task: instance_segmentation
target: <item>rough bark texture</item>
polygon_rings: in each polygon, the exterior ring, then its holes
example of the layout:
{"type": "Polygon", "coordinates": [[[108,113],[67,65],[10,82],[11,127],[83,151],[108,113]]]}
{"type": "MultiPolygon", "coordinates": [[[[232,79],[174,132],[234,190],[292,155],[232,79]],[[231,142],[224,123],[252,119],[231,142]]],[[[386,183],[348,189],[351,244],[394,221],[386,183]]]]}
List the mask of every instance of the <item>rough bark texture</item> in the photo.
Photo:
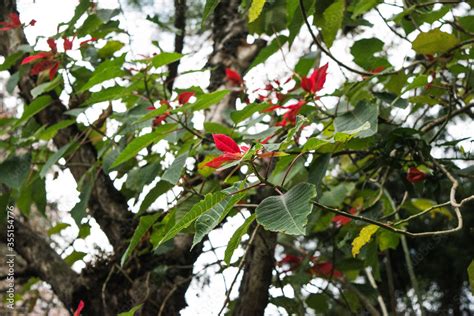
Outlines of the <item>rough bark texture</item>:
{"type": "MultiPolygon", "coordinates": [[[[175,52],[179,53],[183,52],[185,36],[186,36],[186,13],[187,9],[186,0],[174,0],[175,14],[174,26],[178,33],[175,36],[175,41],[174,45],[175,49],[175,52]]],[[[166,81],[167,90],[172,91],[174,84],[174,82],[178,74],[178,69],[180,62],[179,60],[170,64],[168,68],[169,70],[169,74],[166,81]]]]}
{"type": "Polygon", "coordinates": [[[263,229],[259,228],[255,237],[254,241],[250,247],[247,255],[247,259],[244,268],[244,274],[239,291],[239,295],[232,315],[240,316],[251,315],[263,315],[268,302],[269,295],[268,290],[272,281],[272,274],[275,263],[274,258],[274,251],[276,244],[276,240],[277,234],[263,229]]]}

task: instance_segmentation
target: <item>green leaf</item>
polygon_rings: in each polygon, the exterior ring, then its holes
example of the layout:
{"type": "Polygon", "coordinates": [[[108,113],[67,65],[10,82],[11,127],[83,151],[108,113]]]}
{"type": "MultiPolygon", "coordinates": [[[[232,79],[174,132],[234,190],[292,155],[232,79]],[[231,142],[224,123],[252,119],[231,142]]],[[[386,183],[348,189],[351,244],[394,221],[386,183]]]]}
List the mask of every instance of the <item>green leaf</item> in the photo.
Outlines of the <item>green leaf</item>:
{"type": "Polygon", "coordinates": [[[151,215],[145,215],[140,217],[139,223],[136,229],[126,250],[121,258],[121,267],[125,264],[128,258],[140,241],[145,234],[159,218],[162,212],[158,212],[151,215]]]}
{"type": "Polygon", "coordinates": [[[44,178],[47,173],[52,166],[64,155],[71,146],[75,144],[75,142],[70,142],[61,148],[52,155],[51,155],[43,166],[40,173],[40,178],[44,178]]]}
{"type": "Polygon", "coordinates": [[[225,134],[230,136],[234,136],[238,133],[233,129],[228,127],[222,124],[214,122],[205,122],[204,125],[204,129],[206,133],[215,134],[225,134]]]}
{"type": "Polygon", "coordinates": [[[352,245],[352,256],[354,257],[358,255],[362,247],[369,242],[373,234],[375,234],[379,228],[379,226],[373,225],[368,225],[363,228],[360,232],[358,236],[353,240],[352,245]]]}
{"type": "Polygon", "coordinates": [[[342,26],[343,18],[344,20],[345,4],[345,0],[337,0],[332,4],[324,11],[323,15],[323,20],[319,22],[321,26],[323,38],[329,49],[331,47],[336,37],[337,33],[342,26]]]}
{"type": "Polygon", "coordinates": [[[136,156],[138,152],[150,145],[157,142],[162,139],[168,134],[176,128],[176,124],[165,124],[158,127],[152,132],[138,137],[132,140],[119,155],[114,162],[110,168],[114,168],[119,165],[123,163],[136,156]]]}
{"type": "Polygon", "coordinates": [[[20,79],[20,72],[16,72],[11,75],[10,76],[7,81],[5,86],[6,90],[9,94],[13,94],[14,90],[16,87],[20,79]]]}
{"type": "Polygon", "coordinates": [[[4,63],[0,65],[0,71],[6,71],[10,69],[13,65],[15,65],[24,54],[26,52],[22,51],[18,51],[5,57],[4,63]]]}
{"type": "Polygon", "coordinates": [[[319,189],[322,181],[326,173],[331,158],[331,154],[323,154],[316,158],[311,164],[309,168],[308,182],[314,185],[319,189]]]}
{"type": "Polygon", "coordinates": [[[150,191],[145,197],[142,203],[141,202],[139,213],[140,213],[146,210],[163,194],[170,190],[173,186],[173,184],[172,184],[167,181],[159,181],[150,191]]]}
{"type": "Polygon", "coordinates": [[[201,25],[201,28],[203,28],[205,23],[208,18],[214,11],[217,6],[220,2],[220,0],[207,0],[204,8],[201,25]]]}
{"type": "Polygon", "coordinates": [[[420,33],[417,37],[412,43],[412,47],[417,53],[422,54],[430,54],[443,53],[449,50],[458,44],[459,40],[452,34],[444,32],[439,29],[435,29],[430,31],[420,33]]]}
{"type": "MultiPolygon", "coordinates": [[[[92,94],[86,101],[83,105],[89,105],[101,102],[108,101],[117,100],[129,95],[142,83],[137,81],[133,84],[127,87],[123,87],[119,85],[111,86],[113,87],[103,89],[97,92],[92,93],[92,94]]],[[[69,112],[72,110],[68,111],[69,112]]]]}
{"type": "Polygon", "coordinates": [[[53,125],[50,126],[38,134],[38,138],[45,141],[49,140],[54,137],[59,130],[69,126],[75,123],[75,121],[73,120],[62,120],[57,123],[53,125]]]}
{"type": "Polygon", "coordinates": [[[474,295],[474,260],[473,260],[468,267],[467,272],[468,272],[470,287],[471,287],[471,291],[474,295]]]}
{"type": "Polygon", "coordinates": [[[355,187],[355,184],[351,182],[343,182],[333,187],[328,191],[324,192],[324,193],[321,197],[320,202],[326,206],[335,207],[341,207],[343,203],[345,198],[352,192],[355,187]]]}
{"type": "Polygon", "coordinates": [[[200,95],[195,103],[191,104],[186,104],[186,105],[176,109],[175,112],[182,112],[189,109],[195,111],[203,110],[209,108],[209,107],[218,103],[231,91],[228,90],[220,90],[207,94],[200,95]]]}
{"type": "Polygon", "coordinates": [[[88,254],[84,252],[74,251],[72,253],[65,258],[64,257],[64,262],[70,266],[72,266],[75,262],[83,259],[83,258],[88,254]]]}
{"type": "Polygon", "coordinates": [[[71,217],[74,219],[78,227],[82,226],[81,225],[81,221],[86,215],[86,210],[90,197],[95,181],[95,177],[93,172],[89,172],[84,174],[80,181],[79,186],[80,187],[79,192],[80,190],[79,200],[70,212],[71,217]]]}
{"type": "Polygon", "coordinates": [[[237,124],[252,116],[255,113],[260,112],[271,106],[267,103],[253,103],[245,106],[242,110],[236,111],[231,112],[230,114],[232,121],[236,124],[237,124]]]}
{"type": "Polygon", "coordinates": [[[265,0],[253,0],[249,9],[249,23],[250,23],[254,21],[259,17],[263,9],[265,2],[265,0]]]}
{"type": "Polygon", "coordinates": [[[242,225],[236,230],[230,239],[228,243],[225,251],[224,260],[225,261],[227,265],[229,265],[232,258],[232,256],[234,252],[237,248],[240,243],[241,239],[243,236],[248,230],[251,224],[255,219],[256,217],[255,213],[254,213],[246,219],[242,225]]]}
{"type": "MultiPolygon", "coordinates": [[[[230,195],[220,202],[216,204],[203,214],[196,220],[195,227],[195,234],[193,239],[193,243],[192,247],[199,243],[202,239],[220,223],[229,212],[235,204],[245,196],[245,193],[239,193],[241,194],[230,195]]],[[[225,190],[226,193],[231,193],[231,190],[225,190]]]]}
{"type": "Polygon", "coordinates": [[[158,244],[158,246],[169,240],[173,238],[182,230],[188,227],[198,218],[203,214],[218,204],[225,199],[227,195],[221,192],[216,192],[205,195],[207,196],[193,207],[168,231],[158,244]]]}
{"type": "Polygon", "coordinates": [[[312,210],[312,200],[316,195],[316,189],[314,185],[307,183],[299,183],[283,195],[269,197],[263,200],[256,209],[257,222],[263,226],[267,230],[285,233],[295,235],[304,235],[307,222],[307,217],[312,210]]]}
{"type": "Polygon", "coordinates": [[[306,298],[306,302],[309,307],[313,309],[319,313],[327,313],[329,310],[329,306],[328,297],[326,294],[318,293],[316,294],[312,293],[306,298]]]}
{"type": "Polygon", "coordinates": [[[152,65],[156,68],[158,68],[174,62],[177,61],[182,58],[183,55],[175,52],[171,53],[167,52],[163,52],[153,57],[151,61],[152,65]]]}
{"type": "Polygon", "coordinates": [[[98,56],[102,59],[104,59],[111,58],[115,52],[121,49],[125,44],[119,41],[114,40],[110,40],[101,48],[97,51],[98,56]]]}
{"type": "Polygon", "coordinates": [[[358,0],[352,7],[352,19],[354,19],[360,15],[365,13],[367,12],[377,5],[380,1],[381,0],[358,0]]]}
{"type": "Polygon", "coordinates": [[[61,75],[57,75],[52,81],[43,83],[37,86],[31,90],[31,94],[34,100],[37,97],[42,94],[53,90],[57,87],[61,85],[63,82],[63,78],[61,75]]]}
{"type": "Polygon", "coordinates": [[[92,76],[87,83],[82,86],[79,92],[83,92],[88,90],[98,84],[111,79],[125,75],[126,73],[122,68],[125,61],[125,54],[119,57],[114,59],[110,59],[105,61],[99,65],[97,67],[93,73],[92,76]]]}
{"type": "Polygon", "coordinates": [[[285,44],[288,39],[288,37],[283,35],[279,35],[268,45],[262,49],[261,49],[259,53],[255,58],[252,63],[247,70],[247,72],[254,67],[264,62],[271,56],[275,53],[285,44]]]}
{"type": "Polygon", "coordinates": [[[24,181],[28,175],[30,170],[31,159],[31,155],[25,155],[21,156],[15,156],[8,159],[4,161],[0,164],[0,183],[2,183],[13,189],[19,189],[24,181]]]}
{"type": "Polygon", "coordinates": [[[378,55],[383,53],[385,56],[384,46],[384,42],[377,38],[367,38],[356,41],[351,48],[351,53],[354,57],[354,62],[358,65],[369,71],[381,66],[387,68],[392,66],[385,57],[373,56],[376,54],[378,55]]]}
{"type": "Polygon", "coordinates": [[[369,137],[377,133],[378,127],[378,106],[370,104],[366,102],[359,102],[353,111],[348,112],[342,115],[337,117],[334,122],[335,130],[337,132],[345,133],[350,134],[358,134],[354,137],[363,138],[369,137]],[[364,128],[368,122],[370,124],[368,128],[364,128]]]}
{"type": "Polygon", "coordinates": [[[400,238],[400,235],[396,233],[387,230],[383,230],[378,236],[378,242],[380,251],[384,251],[388,249],[396,249],[398,246],[400,238]]]}
{"type": "Polygon", "coordinates": [[[44,95],[46,96],[41,96],[36,99],[29,104],[29,105],[25,107],[22,117],[17,121],[16,125],[18,126],[27,121],[42,110],[52,103],[52,98],[48,95],[44,95]]]}
{"type": "Polygon", "coordinates": [[[67,223],[59,223],[49,229],[48,229],[47,233],[49,237],[50,236],[60,233],[63,230],[71,226],[67,223]]]}
{"type": "Polygon", "coordinates": [[[168,169],[165,171],[161,179],[167,181],[172,184],[176,184],[181,177],[181,174],[183,169],[185,165],[186,160],[188,156],[187,153],[185,153],[175,158],[175,159],[168,169]]]}
{"type": "Polygon", "coordinates": [[[143,305],[144,304],[140,304],[127,311],[128,312],[123,312],[117,315],[120,316],[135,316],[135,314],[143,305]]]}

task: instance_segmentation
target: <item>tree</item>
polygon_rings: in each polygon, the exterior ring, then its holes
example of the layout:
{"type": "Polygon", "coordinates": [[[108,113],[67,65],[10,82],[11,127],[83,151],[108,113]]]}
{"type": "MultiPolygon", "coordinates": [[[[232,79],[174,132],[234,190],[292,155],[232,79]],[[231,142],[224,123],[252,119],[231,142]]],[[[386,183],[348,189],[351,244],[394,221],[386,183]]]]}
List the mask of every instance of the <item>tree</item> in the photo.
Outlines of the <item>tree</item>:
{"type": "MultiPolygon", "coordinates": [[[[185,295],[191,282],[218,265],[219,273],[236,266],[237,272],[215,312],[237,315],[263,315],[270,304],[289,314],[396,314],[404,309],[420,315],[470,313],[471,299],[468,282],[474,278],[470,227],[474,219],[468,210],[474,200],[472,154],[466,145],[473,137],[453,138],[454,125],[473,126],[473,5],[458,1],[385,3],[380,1],[268,1],[208,0],[204,3],[174,0],[175,18],[164,22],[159,15],[146,17],[163,32],[174,32],[174,51],[164,51],[157,42],[154,56],[135,56],[123,40],[124,30],[118,16],[121,10],[106,10],[88,0],[79,1],[72,19],[60,26],[54,37],[37,39],[50,47],[41,51],[27,42],[24,29],[35,26],[35,21],[23,21],[14,0],[4,0],[0,10],[0,53],[4,58],[0,70],[10,73],[5,87],[23,101],[25,110],[1,115],[0,207],[6,210],[1,230],[6,254],[18,253],[15,269],[16,305],[27,309],[27,299],[43,296],[30,287],[41,280],[50,285],[55,296],[67,311],[85,315],[115,315],[129,311],[131,315],[177,315],[186,305],[185,295]],[[52,243],[70,224],[54,215],[54,206],[46,199],[46,180],[54,170],[69,170],[77,183],[79,200],[69,213],[80,232],[74,239],[89,237],[92,220],[98,223],[113,249],[112,253],[90,256],[69,245],[52,243]],[[211,74],[207,89],[178,83],[187,72],[179,66],[189,37],[209,31],[211,40],[196,35],[200,47],[213,47],[202,75],[211,74]],[[213,245],[209,233],[229,222],[239,223],[222,256],[199,270],[194,262],[207,251],[202,245],[213,245]],[[245,75],[254,70],[273,72],[263,66],[276,58],[283,58],[277,75],[255,91],[245,75]],[[84,122],[79,116],[94,106],[102,106],[94,121],[84,122]],[[390,55],[409,45],[406,58],[390,55]],[[331,93],[338,72],[346,79],[331,93]],[[349,53],[337,52],[335,43],[347,45],[349,53]],[[386,27],[385,36],[373,36],[377,27],[386,27]],[[80,270],[70,267],[80,260],[87,264],[80,270]],[[236,299],[231,295],[232,289],[239,290],[236,299]],[[397,38],[386,44],[381,38],[397,38]],[[197,122],[204,112],[202,128],[197,122]],[[166,154],[157,149],[159,141],[166,154]]],[[[3,277],[7,288],[12,284],[8,269],[3,277]]]]}

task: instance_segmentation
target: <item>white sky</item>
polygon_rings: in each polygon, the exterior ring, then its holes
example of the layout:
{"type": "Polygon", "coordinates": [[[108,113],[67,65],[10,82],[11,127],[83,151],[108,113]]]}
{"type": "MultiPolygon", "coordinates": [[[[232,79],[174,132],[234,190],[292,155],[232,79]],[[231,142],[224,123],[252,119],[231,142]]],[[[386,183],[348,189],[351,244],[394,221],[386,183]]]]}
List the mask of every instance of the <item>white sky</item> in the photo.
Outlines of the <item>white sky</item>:
{"type": "MultiPolygon", "coordinates": [[[[37,36],[47,37],[56,34],[57,24],[70,20],[78,0],[19,0],[18,7],[22,21],[38,20],[35,27],[27,27],[26,33],[30,43],[34,43],[37,36]]],[[[59,172],[59,177],[54,180],[52,174],[47,175],[47,184],[48,202],[56,202],[64,222],[71,224],[71,228],[65,229],[57,241],[67,245],[77,234],[78,230],[68,213],[78,200],[75,182],[70,172],[59,172]]],[[[135,55],[141,54],[148,55],[157,51],[148,43],[152,40],[159,40],[162,47],[169,51],[173,51],[173,37],[168,34],[158,34],[154,25],[146,20],[146,14],[125,9],[126,16],[121,15],[122,27],[132,34],[132,50],[135,55]]],[[[216,315],[225,299],[225,289],[222,276],[210,273],[211,282],[204,287],[194,280],[186,296],[189,306],[182,311],[182,315],[216,315]]],[[[374,28],[368,29],[355,39],[375,36],[389,43],[394,42],[398,44],[396,50],[389,51],[390,62],[397,67],[402,66],[405,57],[411,46],[394,36],[375,13],[370,19],[377,21],[374,28]]],[[[252,87],[260,87],[266,78],[273,79],[287,77],[290,71],[283,66],[281,53],[277,53],[264,64],[253,69],[246,77],[247,83],[252,87]]],[[[92,254],[97,253],[97,247],[110,251],[110,247],[105,236],[92,219],[92,234],[84,240],[77,240],[72,248],[92,254]]],[[[222,259],[227,241],[241,222],[240,218],[228,221],[221,229],[211,232],[210,237],[218,258],[222,259]]],[[[188,48],[184,52],[199,51],[184,58],[180,70],[200,69],[204,66],[207,57],[212,50],[211,42],[205,47],[188,48]]],[[[332,61],[323,58],[323,62],[329,61],[329,72],[325,92],[330,93],[345,80],[339,69],[332,61]]],[[[286,54],[286,60],[292,68],[301,54],[309,45],[309,37],[303,27],[303,35],[298,38],[291,54],[286,54]]],[[[180,77],[176,84],[180,88],[186,88],[192,85],[198,85],[205,89],[208,83],[208,76],[198,73],[180,77]]],[[[336,41],[331,50],[336,57],[347,63],[351,62],[349,41],[336,41]]],[[[466,137],[466,130],[474,131],[474,123],[470,122],[470,125],[454,126],[449,129],[454,138],[466,137]]],[[[196,271],[204,264],[216,261],[215,255],[210,252],[197,259],[196,271]]],[[[99,0],[99,8],[118,8],[117,0],[99,0]]],[[[154,3],[156,11],[170,8],[170,1],[159,0],[154,3]]],[[[86,113],[92,122],[104,105],[98,105],[86,113]]],[[[228,285],[237,271],[234,267],[223,271],[228,285]]],[[[386,14],[394,11],[393,7],[381,6],[381,11],[386,14]]],[[[269,306],[267,311],[272,315],[277,314],[276,307],[269,306]]],[[[470,151],[472,147],[469,141],[465,141],[463,145],[466,151],[470,151]]],[[[44,39],[39,42],[38,48],[48,49],[44,39]]],[[[79,270],[84,266],[84,262],[78,262],[73,267],[79,270]]],[[[114,105],[114,110],[124,110],[120,105],[114,105]]],[[[235,285],[233,294],[237,294],[238,284],[235,285]]],[[[5,101],[12,106],[14,101],[10,99],[5,101]]],[[[65,253],[65,256],[74,250],[70,248],[65,253]]],[[[84,260],[92,260],[89,254],[84,260]]],[[[280,308],[278,311],[285,314],[280,308]]],[[[286,292],[291,296],[291,291],[286,292]]]]}

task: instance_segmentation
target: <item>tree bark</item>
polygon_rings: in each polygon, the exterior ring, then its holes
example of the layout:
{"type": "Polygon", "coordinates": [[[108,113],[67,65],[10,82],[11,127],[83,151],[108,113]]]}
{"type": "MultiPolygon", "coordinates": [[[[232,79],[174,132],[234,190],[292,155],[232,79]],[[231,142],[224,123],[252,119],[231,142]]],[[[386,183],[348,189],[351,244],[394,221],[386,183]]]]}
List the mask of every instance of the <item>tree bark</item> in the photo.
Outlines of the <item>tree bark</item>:
{"type": "Polygon", "coordinates": [[[268,303],[269,295],[268,291],[272,281],[272,273],[275,265],[274,252],[277,234],[272,232],[267,231],[260,227],[254,240],[248,252],[244,267],[244,273],[235,307],[232,314],[236,316],[256,315],[263,315],[266,307],[268,303]]]}
{"type": "MultiPolygon", "coordinates": [[[[184,42],[186,34],[186,15],[187,9],[186,0],[174,0],[175,14],[174,26],[178,33],[174,35],[175,37],[174,49],[176,53],[182,53],[184,48],[184,42]]],[[[172,63],[168,66],[169,72],[166,82],[167,89],[171,92],[173,88],[175,79],[177,78],[178,73],[178,69],[180,62],[180,60],[172,63]]]]}

